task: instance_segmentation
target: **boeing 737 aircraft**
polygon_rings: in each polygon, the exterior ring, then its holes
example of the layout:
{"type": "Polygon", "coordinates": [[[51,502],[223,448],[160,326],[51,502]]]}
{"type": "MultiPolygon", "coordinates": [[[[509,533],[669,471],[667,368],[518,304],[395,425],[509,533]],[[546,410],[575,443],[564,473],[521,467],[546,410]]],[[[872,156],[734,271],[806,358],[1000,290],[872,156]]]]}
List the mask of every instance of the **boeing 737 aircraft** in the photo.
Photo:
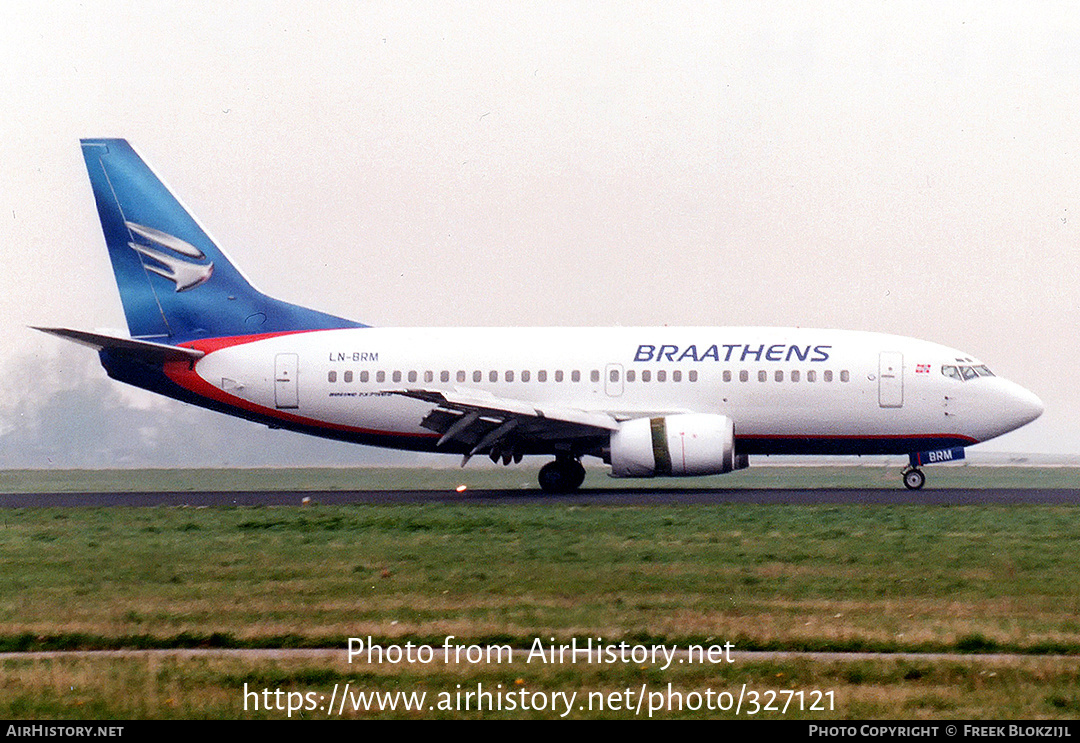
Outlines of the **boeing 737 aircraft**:
{"type": "Polygon", "coordinates": [[[110,377],[182,401],[278,428],[374,446],[492,458],[507,465],[531,454],[553,457],[539,472],[540,487],[549,492],[572,492],[584,482],[583,457],[593,456],[610,465],[614,477],[690,476],[725,473],[748,466],[747,456],[759,454],[910,455],[902,480],[912,490],[924,486],[923,464],[963,458],[965,447],[999,436],[1039,417],[1044,406],[1033,393],[998,376],[970,354],[925,341],[868,332],[749,327],[381,329],[279,301],[257,291],[124,139],[87,139],[82,148],[131,337],[124,338],[63,328],[39,329],[96,348],[110,377]]]}

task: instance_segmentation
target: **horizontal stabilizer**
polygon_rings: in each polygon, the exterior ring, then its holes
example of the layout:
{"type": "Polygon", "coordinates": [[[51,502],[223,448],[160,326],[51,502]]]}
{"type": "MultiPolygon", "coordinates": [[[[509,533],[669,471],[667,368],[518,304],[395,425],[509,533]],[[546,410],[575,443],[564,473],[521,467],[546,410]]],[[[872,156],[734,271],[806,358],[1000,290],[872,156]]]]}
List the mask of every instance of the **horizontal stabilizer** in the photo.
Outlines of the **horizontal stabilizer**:
{"type": "Polygon", "coordinates": [[[167,361],[195,361],[203,357],[206,353],[194,349],[155,343],[127,338],[122,338],[63,328],[32,327],[34,329],[54,335],[100,350],[117,351],[160,363],[167,361]]]}

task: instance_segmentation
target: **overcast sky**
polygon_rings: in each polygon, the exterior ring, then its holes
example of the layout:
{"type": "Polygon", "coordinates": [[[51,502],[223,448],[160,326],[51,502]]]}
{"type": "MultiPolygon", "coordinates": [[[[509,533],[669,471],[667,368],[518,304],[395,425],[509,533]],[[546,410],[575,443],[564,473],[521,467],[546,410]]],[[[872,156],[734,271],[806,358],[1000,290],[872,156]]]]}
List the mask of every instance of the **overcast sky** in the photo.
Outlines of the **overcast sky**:
{"type": "MultiPolygon", "coordinates": [[[[984,447],[1004,451],[1080,453],[1080,287],[1080,6],[1064,3],[298,2],[9,2],[0,7],[0,130],[6,135],[0,182],[0,307],[3,311],[0,432],[16,429],[32,407],[48,408],[60,391],[101,381],[91,352],[82,365],[27,325],[125,328],[78,144],[79,137],[125,137],[152,163],[259,288],[275,296],[376,325],[798,325],[874,330],[924,338],[965,350],[1041,396],[1048,407],[1043,419],[984,447]]],[[[123,390],[123,405],[174,410],[123,390]]]]}

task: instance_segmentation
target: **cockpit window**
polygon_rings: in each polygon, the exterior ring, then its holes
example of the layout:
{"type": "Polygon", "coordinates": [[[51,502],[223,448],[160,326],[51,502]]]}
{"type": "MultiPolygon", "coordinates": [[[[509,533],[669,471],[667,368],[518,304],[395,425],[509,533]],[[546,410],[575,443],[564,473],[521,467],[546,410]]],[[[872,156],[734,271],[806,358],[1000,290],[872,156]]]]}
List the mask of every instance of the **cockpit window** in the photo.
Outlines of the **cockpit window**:
{"type": "Polygon", "coordinates": [[[991,377],[995,375],[984,365],[974,366],[968,366],[942,365],[942,374],[948,378],[960,381],[965,381],[982,376],[987,376],[991,377]]]}

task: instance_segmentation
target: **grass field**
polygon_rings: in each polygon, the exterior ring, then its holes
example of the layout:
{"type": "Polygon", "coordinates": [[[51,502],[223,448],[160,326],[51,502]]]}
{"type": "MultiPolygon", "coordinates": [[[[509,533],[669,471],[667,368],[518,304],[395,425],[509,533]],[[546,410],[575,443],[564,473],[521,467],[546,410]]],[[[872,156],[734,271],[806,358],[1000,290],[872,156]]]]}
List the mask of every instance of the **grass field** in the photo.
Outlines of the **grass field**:
{"type": "MultiPolygon", "coordinates": [[[[1080,551],[1080,511],[1072,507],[768,506],[730,505],[705,507],[481,506],[436,505],[228,508],[7,509],[0,515],[0,650],[214,647],[328,647],[342,650],[333,660],[147,655],[4,659],[0,717],[285,717],[286,711],[244,708],[246,687],[330,695],[335,684],[366,690],[452,692],[482,684],[523,693],[652,691],[754,689],[782,693],[832,691],[832,709],[755,715],[818,718],[1074,718],[1080,710],[1080,551]],[[671,647],[730,642],[739,650],[937,652],[965,653],[974,660],[759,660],[696,666],[523,664],[513,666],[345,664],[347,638],[369,636],[384,644],[456,642],[529,648],[533,643],[602,637],[605,641],[671,647]],[[987,660],[985,653],[1017,653],[1017,660],[987,660]]],[[[478,716],[474,710],[406,712],[399,710],[375,716],[478,716]]],[[[659,716],[726,717],[733,711],[682,710],[659,716]]],[[[857,475],[831,472],[799,473],[819,483],[857,475]]],[[[572,716],[635,716],[633,712],[574,710],[572,716]]],[[[551,710],[478,715],[559,717],[551,710]]],[[[246,485],[278,474],[244,473],[238,480],[246,485]]]]}
{"type": "Polygon", "coordinates": [[[679,666],[664,672],[637,666],[600,667],[504,666],[445,666],[375,667],[338,660],[262,660],[208,656],[185,658],[139,653],[122,657],[27,658],[0,661],[3,684],[0,711],[7,718],[229,719],[298,718],[566,718],[859,719],[1075,719],[1080,712],[1076,665],[1050,659],[926,661],[894,659],[843,661],[754,661],[714,667],[679,666]],[[397,709],[369,710],[358,704],[358,691],[383,694],[426,694],[420,709],[404,710],[405,698],[397,697],[397,709]],[[503,710],[477,709],[475,696],[467,710],[464,694],[478,687],[504,693],[503,710]],[[314,709],[288,710],[289,695],[322,695],[314,709]],[[326,709],[337,685],[339,699],[346,683],[352,690],[345,708],[326,709]],[[756,706],[745,699],[737,714],[733,702],[744,688],[758,694],[756,706]],[[271,696],[271,710],[264,709],[262,690],[282,691],[281,710],[271,696]],[[533,709],[509,708],[508,695],[521,694],[533,709]],[[556,693],[576,695],[569,715],[556,693]],[[644,701],[640,713],[634,705],[644,688],[644,701]]]}

